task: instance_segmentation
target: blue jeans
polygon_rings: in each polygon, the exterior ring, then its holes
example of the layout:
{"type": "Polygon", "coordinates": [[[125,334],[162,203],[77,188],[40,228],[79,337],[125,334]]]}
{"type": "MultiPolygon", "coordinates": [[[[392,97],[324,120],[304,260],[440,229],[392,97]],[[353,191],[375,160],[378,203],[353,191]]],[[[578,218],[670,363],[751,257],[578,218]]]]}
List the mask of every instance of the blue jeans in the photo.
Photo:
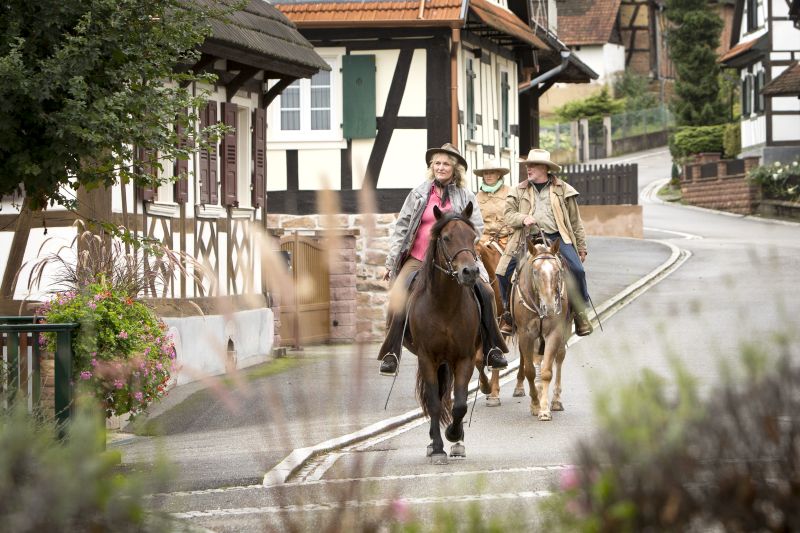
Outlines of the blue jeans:
{"type": "MultiPolygon", "coordinates": [[[[573,244],[565,244],[559,233],[546,234],[547,238],[554,242],[557,238],[560,242],[560,253],[566,262],[569,269],[577,285],[577,289],[582,297],[584,302],[589,303],[589,295],[585,271],[579,256],[573,244]]],[[[508,299],[510,288],[510,278],[516,267],[517,263],[517,258],[512,258],[506,271],[506,275],[496,275],[501,287],[501,296],[505,309],[508,310],[508,299]]]]}

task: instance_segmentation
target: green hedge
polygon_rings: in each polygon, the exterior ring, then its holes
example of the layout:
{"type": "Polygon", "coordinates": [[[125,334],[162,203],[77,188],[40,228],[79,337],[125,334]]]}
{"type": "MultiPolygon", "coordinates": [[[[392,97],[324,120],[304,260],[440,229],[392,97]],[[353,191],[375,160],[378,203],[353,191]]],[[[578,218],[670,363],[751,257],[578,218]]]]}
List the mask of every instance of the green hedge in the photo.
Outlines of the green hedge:
{"type": "Polygon", "coordinates": [[[723,137],[724,154],[726,158],[735,158],[741,151],[741,131],[740,122],[736,122],[726,124],[723,137]]]}
{"type": "Polygon", "coordinates": [[[706,152],[715,152],[724,153],[724,147],[723,141],[726,125],[716,125],[714,126],[689,126],[679,128],[671,138],[669,143],[671,155],[675,159],[681,159],[691,155],[706,152]]]}

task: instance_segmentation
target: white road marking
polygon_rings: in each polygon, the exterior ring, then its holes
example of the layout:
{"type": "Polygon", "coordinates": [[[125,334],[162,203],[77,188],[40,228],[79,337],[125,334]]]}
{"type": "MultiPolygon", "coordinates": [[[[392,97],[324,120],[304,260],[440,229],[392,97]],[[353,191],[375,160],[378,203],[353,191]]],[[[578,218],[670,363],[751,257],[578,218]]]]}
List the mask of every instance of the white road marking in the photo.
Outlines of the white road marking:
{"type": "Polygon", "coordinates": [[[650,231],[669,234],[678,236],[688,240],[696,240],[703,239],[702,236],[690,233],[671,230],[667,230],[658,228],[646,227],[642,228],[646,231],[650,231]]]}
{"type": "Polygon", "coordinates": [[[388,499],[362,500],[352,500],[341,502],[278,506],[248,507],[220,509],[175,513],[171,515],[180,519],[189,519],[258,514],[270,514],[300,512],[304,513],[318,511],[327,511],[341,509],[386,507],[399,502],[411,505],[438,504],[479,501],[484,502],[488,500],[500,501],[540,499],[552,495],[551,491],[542,490],[538,491],[526,491],[470,495],[388,499]]]}

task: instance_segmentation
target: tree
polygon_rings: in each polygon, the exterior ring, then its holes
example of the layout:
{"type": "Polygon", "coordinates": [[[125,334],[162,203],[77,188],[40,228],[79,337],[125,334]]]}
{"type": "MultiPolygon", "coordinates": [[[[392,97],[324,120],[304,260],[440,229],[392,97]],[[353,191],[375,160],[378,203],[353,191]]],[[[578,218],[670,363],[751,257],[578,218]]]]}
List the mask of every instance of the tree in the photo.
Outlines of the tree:
{"type": "Polygon", "coordinates": [[[726,120],[725,106],[719,97],[720,90],[719,79],[720,69],[717,63],[717,54],[716,50],[719,45],[722,26],[722,20],[710,6],[708,0],[667,0],[666,16],[672,24],[668,32],[669,54],[676,68],[675,99],[673,103],[678,125],[687,126],[694,126],[720,124],[726,120]]]}
{"type": "Polygon", "coordinates": [[[158,185],[159,179],[139,166],[160,166],[158,160],[187,159],[192,146],[198,109],[204,100],[204,94],[193,96],[188,86],[190,81],[211,79],[187,69],[199,58],[198,47],[210,32],[209,17],[221,14],[214,2],[204,2],[205,8],[190,0],[42,0],[32,3],[25,0],[7,0],[0,9],[0,194],[13,194],[22,187],[29,207],[34,210],[56,202],[74,208],[75,202],[68,189],[90,188],[132,180],[138,185],[158,185]],[[149,161],[149,165],[132,165],[137,148],[149,161]],[[190,137],[179,143],[176,125],[181,125],[190,137]]]}

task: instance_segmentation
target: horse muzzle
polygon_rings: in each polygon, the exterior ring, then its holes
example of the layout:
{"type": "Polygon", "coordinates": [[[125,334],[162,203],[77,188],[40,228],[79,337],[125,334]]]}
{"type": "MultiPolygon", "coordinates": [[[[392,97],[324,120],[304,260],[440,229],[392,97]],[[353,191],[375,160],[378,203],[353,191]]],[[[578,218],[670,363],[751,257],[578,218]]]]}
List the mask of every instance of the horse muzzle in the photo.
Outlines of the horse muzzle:
{"type": "Polygon", "coordinates": [[[458,268],[456,278],[459,284],[463,286],[471,287],[475,285],[480,274],[477,264],[470,265],[466,265],[458,268]]]}

